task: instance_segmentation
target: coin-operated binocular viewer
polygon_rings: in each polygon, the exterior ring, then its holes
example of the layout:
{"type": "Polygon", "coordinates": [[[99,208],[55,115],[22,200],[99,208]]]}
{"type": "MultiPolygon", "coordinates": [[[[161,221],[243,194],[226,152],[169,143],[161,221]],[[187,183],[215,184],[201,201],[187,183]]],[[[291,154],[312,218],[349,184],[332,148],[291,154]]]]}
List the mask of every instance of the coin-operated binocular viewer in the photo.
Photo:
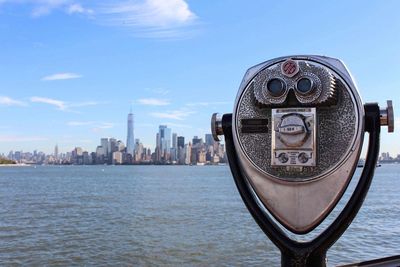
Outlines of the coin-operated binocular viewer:
{"type": "Polygon", "coordinates": [[[239,89],[232,114],[213,114],[211,125],[214,139],[218,141],[218,135],[224,135],[229,164],[237,187],[244,202],[255,220],[264,232],[280,250],[282,266],[326,266],[326,252],[344,232],[353,220],[360,208],[369,188],[377,161],[379,150],[380,126],[388,126],[388,132],[393,132],[393,108],[390,100],[386,109],[380,109],[376,103],[363,104],[351,75],[341,60],[320,56],[293,56],[273,59],[250,68],[245,75],[239,89]],[[287,230],[295,234],[303,235],[309,233],[323,221],[338,203],[352,178],[358,163],[363,143],[365,131],[369,133],[368,150],[364,168],[352,195],[339,215],[318,235],[310,241],[299,242],[290,238],[287,230]]]}

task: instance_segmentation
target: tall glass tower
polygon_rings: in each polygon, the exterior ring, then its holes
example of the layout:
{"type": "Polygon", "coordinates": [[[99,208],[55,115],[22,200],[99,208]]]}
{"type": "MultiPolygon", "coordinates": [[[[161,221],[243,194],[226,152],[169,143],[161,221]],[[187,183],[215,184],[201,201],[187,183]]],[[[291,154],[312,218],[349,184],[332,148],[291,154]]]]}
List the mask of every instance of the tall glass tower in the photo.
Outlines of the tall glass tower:
{"type": "Polygon", "coordinates": [[[132,109],[128,115],[127,126],[127,143],[126,150],[127,148],[127,153],[132,155],[133,157],[134,153],[135,146],[134,139],[134,120],[132,112],[132,109]]]}

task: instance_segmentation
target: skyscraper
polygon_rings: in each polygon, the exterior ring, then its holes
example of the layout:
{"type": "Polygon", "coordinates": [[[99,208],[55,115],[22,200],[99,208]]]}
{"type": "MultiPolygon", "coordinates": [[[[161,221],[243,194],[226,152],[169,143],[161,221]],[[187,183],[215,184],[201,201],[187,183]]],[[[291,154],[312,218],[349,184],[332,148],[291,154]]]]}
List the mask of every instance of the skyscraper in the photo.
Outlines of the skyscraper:
{"type": "Polygon", "coordinates": [[[168,125],[160,125],[159,128],[159,132],[157,136],[157,145],[159,149],[161,158],[164,160],[169,160],[169,156],[171,147],[171,129],[166,126],[168,125]]]}
{"type": "Polygon", "coordinates": [[[54,157],[57,161],[58,157],[58,144],[56,144],[54,151],[54,157]]]}
{"type": "Polygon", "coordinates": [[[172,133],[172,148],[176,149],[178,148],[177,143],[177,133],[172,133]]]}
{"type": "Polygon", "coordinates": [[[182,136],[178,136],[177,139],[177,146],[180,148],[184,148],[185,144],[185,138],[182,136]]]}
{"type": "Polygon", "coordinates": [[[192,146],[195,146],[199,144],[200,146],[202,143],[202,139],[200,138],[197,137],[199,136],[194,136],[192,140],[192,146]]]}
{"type": "Polygon", "coordinates": [[[177,161],[178,146],[177,145],[177,133],[172,133],[172,148],[170,149],[170,153],[171,161],[177,161]]]}
{"type": "Polygon", "coordinates": [[[109,140],[108,142],[108,138],[101,138],[101,146],[103,150],[103,152],[102,150],[103,155],[107,157],[108,153],[109,153],[108,148],[109,147],[108,144],[109,140]]]}
{"type": "Polygon", "coordinates": [[[214,140],[212,136],[212,134],[205,134],[205,142],[207,147],[210,146],[212,146],[214,144],[214,140]]]}
{"type": "Polygon", "coordinates": [[[134,141],[134,120],[133,116],[132,111],[128,114],[127,127],[127,133],[126,152],[129,154],[134,155],[135,144],[134,141]]]}

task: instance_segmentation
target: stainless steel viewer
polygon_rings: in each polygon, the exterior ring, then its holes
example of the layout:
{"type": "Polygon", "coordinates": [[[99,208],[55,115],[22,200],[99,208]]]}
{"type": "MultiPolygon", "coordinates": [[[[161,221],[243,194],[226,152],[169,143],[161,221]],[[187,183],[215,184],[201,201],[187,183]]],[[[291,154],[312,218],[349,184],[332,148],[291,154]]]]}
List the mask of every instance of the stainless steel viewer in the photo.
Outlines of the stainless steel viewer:
{"type": "MultiPolygon", "coordinates": [[[[284,226],[292,232],[303,234],[309,232],[321,223],[338,202],[352,177],[358,161],[363,143],[365,128],[365,110],[357,88],[348,70],[341,60],[322,56],[291,56],[273,59],[257,65],[247,71],[239,88],[232,115],[232,133],[240,168],[259,202],[284,226]]],[[[388,126],[388,131],[393,132],[394,123],[392,102],[388,101],[387,108],[380,110],[380,126],[388,126]]],[[[218,136],[224,134],[221,115],[213,114],[211,125],[214,140],[219,140],[218,136]]]]}

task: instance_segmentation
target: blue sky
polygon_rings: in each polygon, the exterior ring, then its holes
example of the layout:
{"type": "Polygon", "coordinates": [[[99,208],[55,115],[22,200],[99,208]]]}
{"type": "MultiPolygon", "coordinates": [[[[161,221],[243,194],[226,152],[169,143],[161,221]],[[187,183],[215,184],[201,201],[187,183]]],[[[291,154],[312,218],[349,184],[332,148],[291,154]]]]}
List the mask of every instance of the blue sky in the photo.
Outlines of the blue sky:
{"type": "MultiPolygon", "coordinates": [[[[167,124],[173,131],[188,138],[208,133],[210,117],[213,112],[231,112],[238,87],[246,69],[263,61],[280,56],[296,54],[320,54],[342,59],[355,77],[364,102],[379,102],[382,107],[388,99],[393,99],[395,105],[396,125],[400,130],[400,94],[400,15],[400,1],[230,1],[162,0],[130,1],[28,0],[0,0],[0,153],[16,150],[32,151],[36,149],[51,153],[57,142],[62,152],[71,151],[76,145],[93,152],[102,137],[113,137],[126,141],[126,118],[131,106],[135,115],[135,136],[147,146],[153,147],[158,124],[167,124]]],[[[400,153],[400,133],[388,134],[383,128],[381,152],[400,153]]]]}

